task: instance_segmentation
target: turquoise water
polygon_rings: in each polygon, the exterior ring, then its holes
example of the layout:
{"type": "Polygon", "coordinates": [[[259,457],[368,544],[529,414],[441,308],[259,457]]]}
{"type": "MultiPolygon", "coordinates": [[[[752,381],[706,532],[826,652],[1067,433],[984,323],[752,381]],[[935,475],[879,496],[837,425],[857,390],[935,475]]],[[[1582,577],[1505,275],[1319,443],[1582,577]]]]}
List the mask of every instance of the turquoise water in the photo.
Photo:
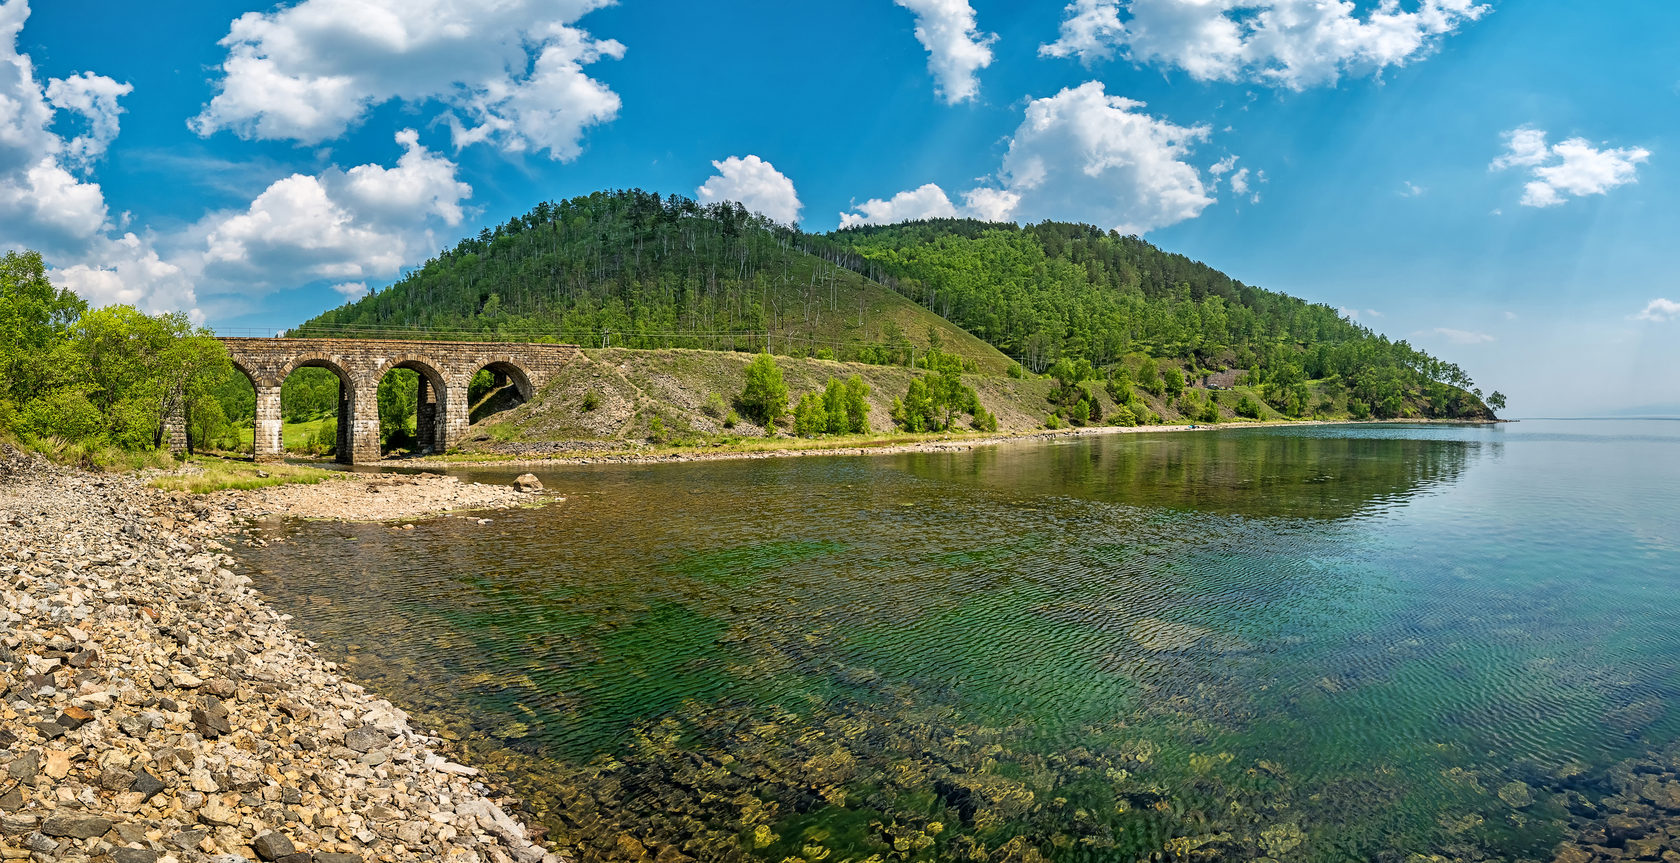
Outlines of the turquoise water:
{"type": "Polygon", "coordinates": [[[1414,853],[1464,859],[1547,859],[1614,790],[1613,767],[1680,740],[1680,421],[1534,421],[1496,426],[1329,426],[1118,435],[945,453],[572,468],[538,474],[569,500],[540,510],[496,514],[491,525],[444,518],[401,532],[373,525],[272,524],[289,542],[243,550],[258,585],[356,675],[439,728],[518,791],[583,861],[679,854],[701,860],[852,860],[1405,859],[1414,853]]]}

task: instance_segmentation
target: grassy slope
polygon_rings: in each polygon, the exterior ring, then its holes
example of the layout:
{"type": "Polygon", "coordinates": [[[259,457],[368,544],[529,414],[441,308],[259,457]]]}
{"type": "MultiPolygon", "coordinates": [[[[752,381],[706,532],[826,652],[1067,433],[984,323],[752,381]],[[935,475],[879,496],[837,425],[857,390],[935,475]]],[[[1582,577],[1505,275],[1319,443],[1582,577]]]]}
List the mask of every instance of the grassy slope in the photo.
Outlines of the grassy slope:
{"type": "MultiPolygon", "coordinates": [[[[651,435],[651,420],[659,418],[671,440],[699,443],[730,435],[761,436],[764,429],[744,420],[730,431],[704,409],[709,395],[716,392],[726,403],[739,393],[752,354],[734,352],[610,349],[585,351],[586,361],[572,364],[533,401],[475,424],[462,449],[481,452],[520,452],[519,444],[571,441],[629,445],[644,443],[651,435]],[[584,410],[585,396],[593,391],[597,407],[584,410]]],[[[793,402],[806,392],[820,390],[830,378],[860,374],[871,387],[870,428],[879,435],[893,432],[889,404],[903,394],[913,376],[926,373],[909,368],[778,357],[793,402]]],[[[1051,409],[1046,399],[1054,383],[1047,379],[974,374],[965,377],[986,407],[997,415],[1002,433],[1041,429],[1051,409]]],[[[1182,420],[1167,400],[1140,393],[1146,403],[1168,423],[1182,420]]],[[[1231,409],[1247,388],[1218,394],[1225,420],[1237,421],[1231,409]]],[[[1115,405],[1096,382],[1089,384],[1108,415],[1115,405]]],[[[1276,412],[1264,407],[1263,420],[1283,419],[1276,412]]]]}

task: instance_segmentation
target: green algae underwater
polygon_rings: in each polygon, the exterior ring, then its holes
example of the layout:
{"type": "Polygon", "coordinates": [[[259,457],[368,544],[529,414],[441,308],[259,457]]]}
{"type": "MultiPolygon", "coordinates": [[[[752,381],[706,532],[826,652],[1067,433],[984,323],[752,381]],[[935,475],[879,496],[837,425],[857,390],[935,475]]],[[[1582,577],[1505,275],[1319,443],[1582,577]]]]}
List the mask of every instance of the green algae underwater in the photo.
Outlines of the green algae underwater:
{"type": "MultiPolygon", "coordinates": [[[[566,502],[477,521],[442,518],[394,532],[388,526],[271,522],[262,535],[288,542],[240,549],[260,589],[356,678],[404,707],[512,789],[575,859],[681,861],[1544,860],[1595,822],[1635,762],[1680,740],[1680,421],[1531,422],[1496,426],[1316,426],[1119,435],[938,453],[563,468],[539,474],[566,502]]],[[[462,472],[462,477],[506,483],[510,474],[462,472]]]]}

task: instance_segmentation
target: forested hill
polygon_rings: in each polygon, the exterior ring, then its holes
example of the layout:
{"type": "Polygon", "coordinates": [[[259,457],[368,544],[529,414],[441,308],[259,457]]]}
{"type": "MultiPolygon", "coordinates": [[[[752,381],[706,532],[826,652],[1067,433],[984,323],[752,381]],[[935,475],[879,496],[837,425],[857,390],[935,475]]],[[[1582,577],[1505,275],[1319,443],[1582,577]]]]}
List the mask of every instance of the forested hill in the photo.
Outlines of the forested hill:
{"type": "Polygon", "coordinates": [[[1032,226],[959,220],[936,220],[812,235],[766,220],[732,204],[701,205],[684,197],[632,190],[604,192],[548,204],[458,244],[382,291],[323,314],[304,326],[348,332],[392,328],[640,347],[770,348],[777,353],[826,356],[870,362],[906,363],[930,346],[961,354],[978,370],[1000,372],[1014,361],[1035,374],[1064,358],[1100,369],[1140,355],[1170,361],[1188,371],[1240,370],[1272,392],[1304,394],[1306,381],[1331,381],[1332,389],[1380,416],[1491,416],[1463,370],[1399,341],[1391,341],[1343,318],[1333,308],[1243,284],[1219,271],[1141,240],[1085,225],[1048,222],[1032,226]]]}
{"type": "Polygon", "coordinates": [[[679,347],[771,351],[905,365],[932,346],[963,357],[971,369],[1002,374],[1012,361],[989,345],[929,311],[853,271],[805,251],[812,238],[727,203],[704,206],[683,197],[628,191],[598,193],[559,203],[541,203],[528,214],[464,240],[385,289],[316,317],[299,328],[371,334],[381,329],[636,348],[679,347]]]}

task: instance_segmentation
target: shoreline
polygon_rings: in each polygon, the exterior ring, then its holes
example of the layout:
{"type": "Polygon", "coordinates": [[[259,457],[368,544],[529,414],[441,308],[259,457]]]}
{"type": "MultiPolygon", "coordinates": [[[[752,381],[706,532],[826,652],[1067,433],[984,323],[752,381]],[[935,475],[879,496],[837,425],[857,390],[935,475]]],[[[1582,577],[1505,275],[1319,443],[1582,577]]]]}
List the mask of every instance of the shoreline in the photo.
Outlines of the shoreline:
{"type": "Polygon", "coordinates": [[[958,452],[1013,443],[1128,434],[1195,432],[1281,427],[1437,424],[1446,425],[1497,425],[1511,420],[1398,419],[1394,420],[1297,420],[1143,426],[1089,426],[1064,429],[940,436],[894,443],[889,437],[870,443],[848,443],[843,440],[825,446],[821,439],[781,438],[748,438],[746,442],[761,441],[770,444],[767,448],[718,450],[696,447],[671,448],[652,452],[638,452],[633,449],[609,451],[596,455],[564,455],[470,458],[470,454],[448,457],[424,456],[370,461],[364,466],[405,471],[432,471],[466,468],[524,467],[672,463],[825,456],[860,456],[931,452],[958,452]]]}
{"type": "MultiPolygon", "coordinates": [[[[478,770],[448,759],[443,741],[411,726],[407,713],[349,679],[254,588],[224,544],[258,515],[250,491],[194,495],[148,488],[140,477],[100,475],[52,465],[44,459],[0,446],[0,691],[0,844],[4,859],[181,863],[259,859],[303,863],[371,863],[375,860],[468,863],[563,863],[539,842],[545,833],[509,815],[513,802],[486,785],[478,770]]],[[[421,494],[402,517],[422,517],[438,499],[421,494]]],[[[436,484],[492,489],[437,477],[436,484]]]]}

